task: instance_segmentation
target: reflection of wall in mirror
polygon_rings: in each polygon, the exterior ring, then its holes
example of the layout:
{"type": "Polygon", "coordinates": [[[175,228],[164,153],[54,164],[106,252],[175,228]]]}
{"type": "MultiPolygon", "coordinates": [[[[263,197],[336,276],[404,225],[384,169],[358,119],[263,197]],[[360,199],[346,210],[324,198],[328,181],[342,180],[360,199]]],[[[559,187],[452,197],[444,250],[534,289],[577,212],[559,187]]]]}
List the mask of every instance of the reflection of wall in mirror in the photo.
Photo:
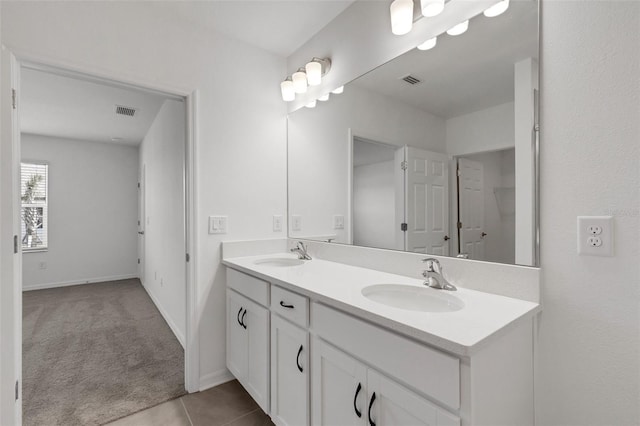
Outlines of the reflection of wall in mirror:
{"type": "Polygon", "coordinates": [[[446,152],[445,121],[428,113],[382,95],[365,90],[354,85],[348,85],[342,95],[332,97],[326,104],[319,102],[316,108],[298,110],[289,115],[288,127],[289,183],[289,214],[302,216],[302,230],[296,231],[290,230],[290,237],[299,237],[336,234],[336,242],[350,243],[351,227],[349,200],[349,173],[351,162],[349,134],[398,146],[409,145],[437,152],[446,152]],[[332,219],[333,215],[345,215],[345,225],[343,230],[333,229],[332,219]]]}

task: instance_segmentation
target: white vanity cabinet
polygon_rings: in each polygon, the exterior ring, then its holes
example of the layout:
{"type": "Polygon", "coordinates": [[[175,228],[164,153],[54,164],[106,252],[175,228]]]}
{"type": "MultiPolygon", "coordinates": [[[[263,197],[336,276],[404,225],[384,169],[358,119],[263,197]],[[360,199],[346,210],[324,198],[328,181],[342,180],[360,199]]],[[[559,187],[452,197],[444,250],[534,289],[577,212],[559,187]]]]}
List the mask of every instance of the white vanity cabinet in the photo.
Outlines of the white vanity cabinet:
{"type": "MultiPolygon", "coordinates": [[[[228,277],[230,285],[227,291],[227,348],[227,368],[238,380],[263,410],[268,411],[269,407],[269,328],[270,322],[269,309],[236,292],[232,288],[237,287],[238,283],[252,278],[243,274],[238,277],[234,271],[228,277]]],[[[258,285],[269,285],[265,282],[256,280],[258,285]]]]}
{"type": "Polygon", "coordinates": [[[321,339],[315,338],[314,342],[312,372],[312,425],[336,425],[391,426],[404,425],[423,426],[460,426],[459,418],[404,387],[380,373],[334,347],[321,339]]]}

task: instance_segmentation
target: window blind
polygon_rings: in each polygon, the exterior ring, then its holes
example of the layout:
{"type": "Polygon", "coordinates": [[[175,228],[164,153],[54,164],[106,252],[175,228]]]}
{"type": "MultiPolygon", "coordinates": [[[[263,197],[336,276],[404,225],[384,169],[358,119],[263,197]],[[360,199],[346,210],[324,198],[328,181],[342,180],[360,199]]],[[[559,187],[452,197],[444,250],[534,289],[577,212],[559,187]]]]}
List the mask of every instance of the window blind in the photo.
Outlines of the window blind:
{"type": "Polygon", "coordinates": [[[48,245],[48,165],[35,163],[21,163],[21,237],[23,251],[47,249],[48,245]]]}

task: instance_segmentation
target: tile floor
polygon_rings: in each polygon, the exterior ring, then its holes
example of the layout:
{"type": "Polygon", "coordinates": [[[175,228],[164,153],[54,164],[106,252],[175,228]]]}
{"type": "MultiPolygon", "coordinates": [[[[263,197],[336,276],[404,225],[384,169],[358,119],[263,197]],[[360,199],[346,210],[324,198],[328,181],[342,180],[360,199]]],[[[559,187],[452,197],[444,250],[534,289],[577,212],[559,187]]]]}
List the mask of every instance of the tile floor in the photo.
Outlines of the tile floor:
{"type": "Polygon", "coordinates": [[[190,394],[164,403],[110,423],[109,426],[261,426],[274,426],[269,417],[264,413],[239,383],[235,380],[201,392],[190,394]]]}

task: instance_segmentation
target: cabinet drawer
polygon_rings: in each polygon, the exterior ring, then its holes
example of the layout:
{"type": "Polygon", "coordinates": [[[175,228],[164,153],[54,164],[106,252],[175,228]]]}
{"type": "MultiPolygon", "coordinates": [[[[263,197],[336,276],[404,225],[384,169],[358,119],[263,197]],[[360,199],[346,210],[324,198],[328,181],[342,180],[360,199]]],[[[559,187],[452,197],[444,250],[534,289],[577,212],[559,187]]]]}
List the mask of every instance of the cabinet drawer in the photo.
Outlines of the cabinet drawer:
{"type": "Polygon", "coordinates": [[[425,395],[439,401],[453,410],[460,409],[460,360],[456,358],[377,326],[321,304],[314,303],[311,312],[311,328],[319,336],[370,365],[425,395]]]}
{"type": "Polygon", "coordinates": [[[269,306],[269,283],[233,269],[227,267],[227,286],[230,288],[264,306],[269,306]]]}
{"type": "Polygon", "coordinates": [[[298,294],[274,285],[271,286],[271,307],[272,311],[278,313],[279,315],[304,328],[308,328],[309,318],[308,310],[309,305],[309,301],[307,297],[298,294]]]}

